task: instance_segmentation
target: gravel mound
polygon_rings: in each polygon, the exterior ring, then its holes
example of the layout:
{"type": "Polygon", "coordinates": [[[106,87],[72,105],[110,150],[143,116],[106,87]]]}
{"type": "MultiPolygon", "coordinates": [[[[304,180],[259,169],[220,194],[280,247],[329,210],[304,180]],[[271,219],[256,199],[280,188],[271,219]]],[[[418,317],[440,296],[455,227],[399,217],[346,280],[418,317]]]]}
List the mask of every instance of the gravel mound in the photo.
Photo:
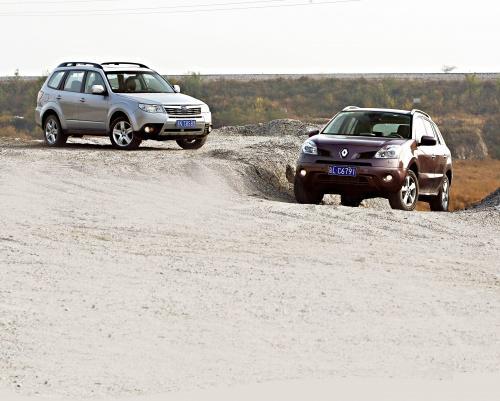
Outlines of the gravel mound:
{"type": "MultiPolygon", "coordinates": [[[[236,150],[216,149],[210,152],[210,156],[221,159],[240,162],[243,166],[241,170],[241,176],[252,193],[265,199],[291,202],[295,202],[293,187],[295,168],[302,142],[307,138],[306,134],[308,130],[321,127],[295,120],[275,120],[268,123],[243,126],[224,127],[213,132],[219,136],[231,136],[231,143],[238,137],[253,137],[264,138],[253,142],[244,141],[236,150]]],[[[363,206],[381,210],[390,209],[386,199],[369,199],[362,202],[363,206]]],[[[340,205],[340,196],[332,195],[326,195],[323,202],[330,205],[340,205]]]]}
{"type": "Polygon", "coordinates": [[[318,129],[322,126],[302,122],[297,120],[289,119],[281,119],[279,120],[275,120],[265,123],[254,124],[242,126],[234,126],[222,127],[215,132],[216,134],[227,135],[258,136],[275,136],[279,137],[288,135],[295,136],[305,136],[307,132],[312,129],[318,129]]]}
{"type": "Polygon", "coordinates": [[[498,189],[489,195],[481,201],[471,207],[471,209],[478,209],[495,208],[499,210],[500,210],[500,188],[498,188],[498,189]]]}

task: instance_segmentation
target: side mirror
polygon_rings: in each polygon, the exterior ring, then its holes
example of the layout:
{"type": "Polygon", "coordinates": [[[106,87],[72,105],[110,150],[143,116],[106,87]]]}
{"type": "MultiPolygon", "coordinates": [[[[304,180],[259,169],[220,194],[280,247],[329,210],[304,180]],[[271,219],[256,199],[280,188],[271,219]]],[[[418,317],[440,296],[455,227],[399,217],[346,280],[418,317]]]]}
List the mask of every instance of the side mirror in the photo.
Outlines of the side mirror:
{"type": "Polygon", "coordinates": [[[307,131],[307,133],[308,137],[312,137],[317,135],[321,132],[317,129],[315,129],[307,131]]]}
{"type": "Polygon", "coordinates": [[[173,90],[174,88],[175,93],[181,93],[181,89],[179,85],[173,85],[173,90]]]}
{"type": "Polygon", "coordinates": [[[99,95],[104,95],[106,91],[104,87],[101,85],[93,85],[91,88],[91,90],[92,94],[99,95]]]}
{"type": "Polygon", "coordinates": [[[425,146],[433,146],[437,144],[437,140],[434,137],[430,136],[422,136],[420,141],[420,145],[425,146]]]}

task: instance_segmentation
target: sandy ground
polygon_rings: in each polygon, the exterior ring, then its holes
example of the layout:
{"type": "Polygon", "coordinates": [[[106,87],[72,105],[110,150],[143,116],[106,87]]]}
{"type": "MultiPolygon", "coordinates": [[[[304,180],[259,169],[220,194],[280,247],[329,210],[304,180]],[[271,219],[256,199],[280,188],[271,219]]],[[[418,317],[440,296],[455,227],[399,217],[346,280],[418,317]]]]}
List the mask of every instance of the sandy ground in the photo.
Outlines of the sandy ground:
{"type": "MultiPolygon", "coordinates": [[[[138,152],[114,152],[105,141],[81,141],[61,149],[47,149],[38,143],[0,142],[0,390],[23,397],[58,397],[64,400],[141,398],[164,394],[160,399],[182,399],[174,395],[220,388],[236,389],[260,383],[295,383],[353,378],[354,382],[375,380],[449,381],[458,375],[496,375],[500,373],[500,211],[494,208],[456,213],[409,213],[387,210],[385,201],[354,209],[335,205],[305,206],[291,203],[284,170],[297,154],[298,138],[232,137],[215,134],[201,151],[183,151],[173,143],[145,142],[138,152]]],[[[500,387],[494,379],[486,386],[490,394],[500,395],[500,387]]]]}

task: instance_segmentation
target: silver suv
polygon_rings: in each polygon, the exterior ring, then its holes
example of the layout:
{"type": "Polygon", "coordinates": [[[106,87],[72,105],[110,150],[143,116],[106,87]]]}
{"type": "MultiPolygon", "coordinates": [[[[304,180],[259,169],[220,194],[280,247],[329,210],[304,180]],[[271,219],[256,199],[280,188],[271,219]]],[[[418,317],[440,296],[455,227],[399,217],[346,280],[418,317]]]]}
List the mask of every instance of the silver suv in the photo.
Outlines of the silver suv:
{"type": "Polygon", "coordinates": [[[35,121],[43,129],[46,143],[50,146],[60,146],[66,143],[68,136],[80,137],[87,135],[109,136],[113,146],[119,149],[137,149],[143,139],[160,140],[175,140],[183,149],[197,149],[203,146],[212,128],[212,119],[209,107],[199,100],[180,93],[179,86],[171,84],[160,75],[143,64],[124,62],[110,62],[101,64],[82,62],[61,63],[49,77],[38,94],[35,121]]]}

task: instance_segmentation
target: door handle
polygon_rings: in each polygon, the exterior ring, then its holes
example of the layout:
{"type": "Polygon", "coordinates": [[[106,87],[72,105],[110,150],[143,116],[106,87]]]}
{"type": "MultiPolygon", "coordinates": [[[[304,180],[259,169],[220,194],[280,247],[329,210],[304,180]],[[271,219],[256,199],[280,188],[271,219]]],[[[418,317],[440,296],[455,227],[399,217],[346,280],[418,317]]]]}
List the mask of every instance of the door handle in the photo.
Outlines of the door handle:
{"type": "Polygon", "coordinates": [[[436,155],[434,154],[432,154],[432,159],[435,159],[436,157],[436,155]]]}
{"type": "Polygon", "coordinates": [[[86,101],[85,98],[81,98],[80,101],[80,102],[84,103],[86,101]]]}
{"type": "Polygon", "coordinates": [[[62,97],[63,96],[59,95],[55,98],[58,100],[62,99],[62,97]]]}

